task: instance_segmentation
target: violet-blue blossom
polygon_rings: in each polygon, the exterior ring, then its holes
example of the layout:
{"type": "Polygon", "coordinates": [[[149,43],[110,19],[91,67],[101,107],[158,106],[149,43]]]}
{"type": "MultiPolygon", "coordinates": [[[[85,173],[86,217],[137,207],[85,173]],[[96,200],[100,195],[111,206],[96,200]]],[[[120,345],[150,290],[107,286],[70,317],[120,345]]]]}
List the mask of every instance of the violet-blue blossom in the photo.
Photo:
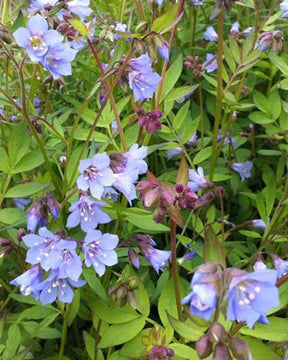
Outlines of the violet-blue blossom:
{"type": "Polygon", "coordinates": [[[48,222],[47,219],[48,215],[46,209],[43,207],[42,198],[39,198],[34,201],[32,205],[27,214],[27,230],[34,233],[36,230],[38,225],[42,226],[46,226],[48,222]]]}
{"type": "Polygon", "coordinates": [[[105,153],[100,154],[96,154],[91,158],[80,161],[79,169],[80,175],[77,180],[78,189],[85,191],[90,188],[91,193],[96,199],[100,199],[103,193],[106,186],[111,186],[114,181],[113,175],[113,171],[109,168],[110,162],[109,156],[105,153]]]}
{"type": "Polygon", "coordinates": [[[282,12],[281,18],[287,19],[288,17],[288,0],[284,0],[284,1],[280,3],[280,7],[282,12]]]}
{"type": "Polygon", "coordinates": [[[240,26],[239,21],[238,23],[237,21],[233,23],[230,30],[230,34],[233,36],[237,35],[238,33],[239,35],[240,30],[240,26]]]}
{"type": "Polygon", "coordinates": [[[168,264],[168,262],[171,257],[171,251],[161,250],[151,247],[146,253],[145,256],[146,260],[151,264],[157,273],[159,273],[160,269],[162,271],[164,271],[164,266],[165,268],[168,264]]]}
{"type": "Polygon", "coordinates": [[[132,172],[133,172],[134,176],[133,177],[135,182],[138,178],[138,176],[147,172],[148,168],[147,162],[144,160],[147,156],[148,152],[148,147],[146,146],[138,147],[140,146],[136,143],[130,147],[129,151],[123,154],[125,158],[129,161],[127,161],[126,170],[132,172]]]}
{"type": "Polygon", "coordinates": [[[253,219],[255,220],[251,220],[251,222],[254,228],[257,229],[261,229],[265,230],[267,226],[265,222],[261,219],[253,219]]]}
{"type": "Polygon", "coordinates": [[[277,277],[280,278],[287,274],[288,272],[288,260],[284,260],[279,257],[278,256],[274,254],[270,254],[271,258],[273,259],[274,265],[277,271],[277,277]]]}
{"type": "Polygon", "coordinates": [[[42,304],[45,305],[52,303],[58,298],[61,302],[66,303],[71,303],[73,299],[73,291],[70,286],[77,287],[82,287],[86,282],[80,279],[78,281],[74,281],[69,278],[60,278],[59,275],[58,270],[52,270],[48,278],[38,285],[37,288],[40,292],[39,298],[42,304]]]}
{"type": "Polygon", "coordinates": [[[107,233],[103,234],[98,230],[89,230],[85,238],[83,243],[82,248],[85,258],[85,262],[86,266],[90,267],[92,265],[99,276],[102,276],[105,272],[107,266],[112,266],[118,263],[118,258],[115,249],[119,241],[118,236],[107,233]]]}
{"type": "Polygon", "coordinates": [[[36,299],[40,298],[39,297],[39,291],[37,287],[41,281],[42,283],[43,277],[43,273],[39,268],[38,266],[33,266],[28,270],[21,275],[11,281],[10,284],[17,286],[19,286],[21,294],[26,296],[31,295],[36,299]]]}
{"type": "Polygon", "coordinates": [[[47,271],[51,268],[51,263],[54,259],[59,258],[61,251],[55,248],[56,243],[60,241],[60,237],[54,234],[44,227],[39,229],[39,235],[31,234],[26,235],[22,237],[23,240],[26,246],[30,247],[26,255],[26,261],[33,265],[37,264],[41,264],[42,268],[47,271]]]}
{"type": "Polygon", "coordinates": [[[68,10],[73,13],[79,16],[82,20],[89,16],[92,12],[92,9],[88,6],[90,6],[90,0],[69,0],[67,3],[68,10]]]}
{"type": "Polygon", "coordinates": [[[117,173],[113,175],[114,180],[113,185],[113,187],[117,189],[118,191],[122,192],[128,201],[130,205],[132,200],[137,198],[136,191],[136,187],[135,187],[133,179],[135,174],[133,174],[133,172],[126,171],[123,173],[117,173]]]}
{"type": "Polygon", "coordinates": [[[206,56],[206,60],[204,61],[202,65],[206,70],[209,73],[214,71],[217,70],[218,67],[216,55],[209,53],[206,56]]]}
{"type": "MultiPolygon", "coordinates": [[[[235,149],[239,146],[238,145],[236,141],[231,135],[230,133],[227,133],[224,141],[224,145],[226,145],[231,144],[233,148],[234,149],[235,149]]],[[[218,143],[222,141],[223,137],[223,132],[220,130],[217,136],[217,141],[218,143]]]]}
{"type": "Polygon", "coordinates": [[[246,322],[251,329],[257,321],[263,324],[268,324],[269,322],[266,316],[266,313],[279,305],[279,292],[276,286],[277,276],[277,271],[270,269],[263,269],[250,273],[244,273],[233,277],[229,285],[227,296],[228,303],[227,318],[232,321],[236,320],[246,322]]]}
{"type": "Polygon", "coordinates": [[[77,51],[73,49],[66,43],[59,43],[50,47],[44,58],[40,62],[46,70],[48,70],[54,79],[59,79],[63,75],[71,75],[72,72],[71,63],[74,59],[76,55],[77,51]]]}
{"type": "Polygon", "coordinates": [[[26,49],[27,53],[32,61],[41,61],[51,47],[61,43],[63,37],[57,31],[53,30],[48,30],[48,24],[44,17],[38,14],[32,17],[31,17],[27,24],[26,28],[22,27],[16,30],[13,34],[17,44],[21,47],[26,49]]]}
{"type": "Polygon", "coordinates": [[[213,26],[209,26],[203,34],[203,36],[205,40],[214,42],[218,41],[218,35],[213,26]]]}
{"type": "Polygon", "coordinates": [[[201,190],[202,190],[213,187],[213,185],[211,181],[205,178],[204,171],[202,167],[198,167],[198,169],[196,170],[189,169],[189,180],[190,180],[187,185],[193,193],[194,192],[201,190]]]}
{"type": "Polygon", "coordinates": [[[253,166],[253,162],[249,161],[245,161],[247,162],[239,163],[232,163],[230,166],[232,169],[239,173],[240,177],[241,177],[241,181],[243,181],[247,178],[251,177],[251,171],[253,166]]]}
{"type": "Polygon", "coordinates": [[[86,232],[91,229],[95,229],[99,223],[104,224],[110,222],[111,220],[110,216],[101,210],[101,207],[103,207],[107,204],[104,202],[97,202],[92,199],[89,195],[85,194],[81,194],[78,201],[72,203],[69,209],[71,213],[67,220],[67,228],[76,227],[79,223],[82,230],[86,232]]]}
{"type": "Polygon", "coordinates": [[[190,314],[205,318],[208,321],[212,316],[215,310],[217,304],[218,298],[215,281],[215,277],[209,274],[196,271],[193,277],[191,282],[191,286],[192,292],[182,299],[182,304],[190,304],[190,314]],[[211,281],[208,281],[209,277],[211,277],[211,281]]]}
{"type": "Polygon", "coordinates": [[[254,32],[254,28],[251,26],[247,28],[242,31],[242,34],[245,36],[249,36],[249,35],[253,30],[254,32]]]}
{"type": "Polygon", "coordinates": [[[164,0],[156,0],[157,3],[160,7],[164,2],[164,0]]]}
{"type": "Polygon", "coordinates": [[[157,73],[153,71],[152,62],[147,53],[139,57],[131,60],[130,59],[129,65],[133,71],[129,71],[128,75],[129,81],[129,87],[133,90],[133,94],[136,101],[140,100],[143,101],[146,99],[151,99],[154,93],[157,89],[158,84],[161,80],[161,77],[157,73]]]}
{"type": "Polygon", "coordinates": [[[38,10],[49,10],[51,9],[57,4],[58,0],[33,0],[30,5],[28,9],[29,13],[32,13],[38,10]]]}
{"type": "Polygon", "coordinates": [[[12,200],[15,207],[21,209],[21,210],[25,210],[25,208],[30,202],[29,198],[27,197],[21,197],[17,198],[13,198],[13,200],[12,200]]]}
{"type": "Polygon", "coordinates": [[[198,6],[203,5],[204,1],[205,0],[192,0],[192,5],[198,6]]]}
{"type": "Polygon", "coordinates": [[[173,157],[179,155],[180,155],[184,152],[183,151],[182,147],[176,147],[176,148],[168,150],[167,151],[167,159],[169,160],[173,157]]]}
{"type": "MultiPolygon", "coordinates": [[[[119,22],[116,22],[115,31],[121,32],[124,33],[130,33],[130,30],[127,29],[127,25],[119,22]]],[[[122,35],[115,33],[115,39],[118,40],[122,38],[122,35]]]]}
{"type": "Polygon", "coordinates": [[[163,46],[158,46],[157,49],[159,53],[163,60],[168,61],[169,61],[169,54],[170,52],[168,44],[165,42],[161,45],[163,46]]]}

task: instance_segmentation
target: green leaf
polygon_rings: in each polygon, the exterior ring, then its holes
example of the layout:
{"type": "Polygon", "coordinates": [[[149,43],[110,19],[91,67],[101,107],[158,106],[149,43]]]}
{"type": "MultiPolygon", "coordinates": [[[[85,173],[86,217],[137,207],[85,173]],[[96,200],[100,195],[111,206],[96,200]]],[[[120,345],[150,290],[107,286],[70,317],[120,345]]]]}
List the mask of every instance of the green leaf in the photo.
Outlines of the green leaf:
{"type": "Polygon", "coordinates": [[[3,208],[5,209],[0,209],[0,223],[8,224],[8,225],[13,223],[17,221],[24,220],[25,218],[25,214],[23,210],[15,208],[3,208]]]}
{"type": "Polygon", "coordinates": [[[265,204],[263,195],[259,193],[256,197],[256,205],[259,213],[264,222],[267,223],[267,216],[265,204]]]}
{"type": "Polygon", "coordinates": [[[84,267],[83,272],[84,277],[88,284],[95,294],[99,296],[100,298],[106,302],[108,301],[108,299],[106,291],[102,284],[102,283],[96,275],[95,270],[90,267],[91,268],[84,267]]]}
{"type": "Polygon", "coordinates": [[[209,146],[201,150],[200,151],[193,159],[193,164],[196,165],[202,162],[210,157],[211,157],[212,153],[212,146],[209,146]]]}
{"type": "Polygon", "coordinates": [[[85,331],[83,331],[83,336],[86,349],[90,359],[94,360],[95,342],[94,338],[91,335],[85,331]]]}
{"type": "Polygon", "coordinates": [[[116,304],[115,306],[114,304],[110,306],[101,299],[94,299],[89,302],[89,306],[94,313],[95,313],[97,317],[106,322],[110,324],[119,324],[129,322],[138,318],[139,318],[139,314],[134,310],[129,307],[120,307],[116,304]]]}
{"type": "Polygon", "coordinates": [[[240,332],[241,334],[248,335],[265,340],[279,342],[283,341],[287,341],[288,337],[288,319],[286,318],[269,317],[269,324],[265,325],[258,323],[255,324],[255,328],[251,329],[247,327],[241,329],[240,332]]]}
{"type": "Polygon", "coordinates": [[[172,316],[167,312],[168,319],[170,324],[175,331],[181,336],[186,339],[192,341],[197,341],[203,334],[205,330],[205,328],[203,328],[195,324],[191,321],[189,320],[185,322],[183,322],[179,320],[172,316]]]}
{"type": "Polygon", "coordinates": [[[5,172],[3,173],[9,174],[11,170],[10,169],[9,159],[7,154],[4,148],[2,147],[0,147],[0,160],[1,158],[0,165],[0,171],[5,172]]]}
{"type": "Polygon", "coordinates": [[[278,91],[275,91],[268,95],[268,103],[269,113],[270,113],[273,120],[274,120],[278,119],[281,114],[282,110],[281,99],[278,91]]]}
{"type": "Polygon", "coordinates": [[[260,341],[254,338],[246,336],[244,336],[243,339],[248,345],[249,346],[252,353],[252,356],[253,360],[269,360],[283,360],[283,358],[278,355],[267,346],[265,345],[260,341]]]}
{"type": "Polygon", "coordinates": [[[68,22],[80,33],[83,37],[87,37],[87,29],[85,25],[86,24],[83,24],[80,20],[74,19],[68,19],[68,22]]]}
{"type": "MultiPolygon", "coordinates": [[[[59,313],[57,312],[47,317],[37,325],[36,329],[32,332],[31,336],[33,337],[37,337],[59,316],[59,313]]],[[[45,335],[45,332],[44,333],[45,335]]]]}
{"type": "Polygon", "coordinates": [[[285,60],[280,57],[273,52],[274,51],[270,51],[269,50],[268,55],[273,65],[274,64],[287,78],[288,76],[288,66],[285,60]]]}
{"type": "Polygon", "coordinates": [[[39,149],[38,149],[31,151],[25,155],[17,165],[12,169],[12,173],[15,174],[22,172],[29,171],[41,165],[44,161],[43,157],[39,149]]]}
{"type": "Polygon", "coordinates": [[[17,322],[21,322],[24,319],[31,319],[36,320],[43,319],[51,315],[55,315],[55,313],[59,314],[59,312],[56,308],[45,306],[47,307],[37,305],[26,309],[18,316],[17,321],[17,322]]]}
{"type": "Polygon", "coordinates": [[[173,120],[173,127],[176,131],[185,123],[187,119],[190,106],[190,101],[187,101],[184,106],[181,107],[177,113],[174,119],[173,120]]]}
{"type": "Polygon", "coordinates": [[[254,123],[262,125],[273,123],[274,121],[268,114],[261,112],[257,111],[250,114],[249,117],[254,123]]]}
{"type": "Polygon", "coordinates": [[[238,232],[245,236],[253,238],[260,238],[263,236],[258,233],[253,231],[245,230],[241,230],[238,232]]]}
{"type": "Polygon", "coordinates": [[[12,128],[12,134],[9,140],[8,152],[11,168],[15,167],[17,164],[29,150],[30,138],[28,134],[26,126],[24,122],[24,121],[21,122],[13,125],[12,128]]]}
{"type": "MultiPolygon", "coordinates": [[[[91,141],[93,141],[103,143],[109,141],[109,137],[106,135],[97,131],[95,131],[92,136],[90,140],[91,141]]],[[[78,129],[74,136],[74,139],[81,140],[85,141],[87,138],[90,131],[91,130],[85,129],[78,129]]]]}
{"type": "Polygon", "coordinates": [[[17,324],[12,324],[9,328],[8,333],[8,337],[6,342],[6,346],[8,357],[9,358],[11,359],[16,353],[21,341],[21,335],[20,330],[17,324]]]}
{"type": "Polygon", "coordinates": [[[142,211],[144,213],[140,214],[135,213],[134,208],[128,208],[127,210],[122,213],[125,214],[125,220],[129,222],[140,229],[153,232],[166,232],[170,231],[169,227],[166,226],[162,224],[158,223],[155,222],[152,217],[152,214],[146,211],[142,211]]]}
{"type": "Polygon", "coordinates": [[[36,193],[43,190],[49,186],[50,186],[50,183],[41,183],[29,182],[31,183],[26,183],[14,186],[14,187],[9,189],[4,197],[9,198],[14,198],[28,196],[36,193]]]}
{"type": "Polygon", "coordinates": [[[69,305],[69,310],[67,318],[68,318],[68,326],[72,326],[71,325],[73,322],[78,313],[80,306],[80,289],[75,289],[74,292],[73,300],[71,305],[69,305]]]}
{"type": "Polygon", "coordinates": [[[118,345],[127,342],[133,338],[142,330],[144,326],[146,321],[144,317],[140,317],[131,321],[120,324],[112,325],[105,331],[101,339],[99,344],[99,348],[104,348],[118,345]]]}
{"type": "Polygon", "coordinates": [[[166,96],[165,100],[168,101],[180,100],[184,98],[184,97],[193,93],[199,86],[198,84],[196,85],[184,86],[174,89],[166,96]]]}
{"type": "Polygon", "coordinates": [[[164,78],[163,85],[160,102],[162,102],[173,88],[176,83],[182,72],[183,62],[183,57],[181,53],[175,60],[172,65],[168,69],[164,78]]]}
{"type": "Polygon", "coordinates": [[[226,259],[223,244],[221,244],[214,230],[211,225],[209,225],[205,228],[204,232],[205,236],[204,247],[204,262],[217,262],[221,263],[225,268],[226,266],[226,259]]]}
{"type": "MultiPolygon", "coordinates": [[[[176,301],[175,294],[173,279],[171,277],[163,289],[159,298],[158,305],[158,312],[161,320],[165,328],[169,322],[167,315],[167,313],[176,318],[178,316],[177,311],[176,301]]],[[[184,296],[184,289],[181,281],[179,281],[180,295],[181,298],[185,297],[184,296]]]]}
{"type": "Polygon", "coordinates": [[[173,23],[174,25],[175,18],[176,18],[179,6],[179,4],[176,4],[171,7],[170,8],[168,12],[161,16],[156,18],[152,25],[151,30],[153,32],[160,33],[164,31],[169,25],[173,23]]]}
{"type": "Polygon", "coordinates": [[[223,42],[224,57],[231,71],[234,73],[236,69],[236,66],[231,49],[224,43],[223,42]]]}
{"type": "Polygon", "coordinates": [[[61,338],[61,333],[58,329],[49,327],[47,327],[39,331],[38,330],[36,337],[40,339],[54,339],[61,338]]]}
{"type": "Polygon", "coordinates": [[[199,358],[196,351],[191,347],[190,346],[178,343],[173,343],[168,345],[169,348],[173,349],[176,355],[184,359],[194,360],[198,360],[199,358]]]}
{"type": "Polygon", "coordinates": [[[145,288],[142,282],[138,278],[137,283],[138,287],[135,291],[134,289],[134,293],[136,297],[137,310],[143,315],[147,317],[149,316],[150,310],[150,304],[149,297],[145,288]]]}

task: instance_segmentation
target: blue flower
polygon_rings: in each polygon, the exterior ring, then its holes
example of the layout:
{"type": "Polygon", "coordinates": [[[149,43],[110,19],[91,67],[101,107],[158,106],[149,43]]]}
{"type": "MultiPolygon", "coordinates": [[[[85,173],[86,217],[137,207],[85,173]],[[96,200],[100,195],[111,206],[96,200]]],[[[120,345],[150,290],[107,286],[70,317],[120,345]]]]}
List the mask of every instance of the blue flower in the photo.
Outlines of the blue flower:
{"type": "Polygon", "coordinates": [[[46,70],[48,70],[54,79],[59,79],[61,75],[71,75],[72,71],[71,65],[71,61],[73,61],[76,55],[77,51],[73,49],[66,43],[59,43],[50,47],[44,58],[40,62],[46,70]]]}
{"type": "Polygon", "coordinates": [[[91,197],[86,194],[81,194],[78,201],[72,203],[70,209],[68,210],[72,212],[69,216],[67,220],[67,227],[71,228],[72,227],[76,227],[80,222],[81,229],[86,232],[91,229],[95,229],[99,223],[102,224],[110,222],[111,220],[110,216],[101,210],[101,207],[103,207],[107,204],[104,202],[95,202],[91,197]]]}
{"type": "Polygon", "coordinates": [[[280,3],[280,7],[282,12],[281,18],[287,19],[288,17],[288,0],[284,0],[284,1],[280,3]]]}
{"type": "Polygon", "coordinates": [[[48,10],[54,7],[58,1],[59,0],[33,0],[30,5],[29,10],[28,8],[29,13],[33,13],[35,10],[39,10],[46,9],[48,10]]]}
{"type": "Polygon", "coordinates": [[[204,1],[205,0],[192,0],[192,5],[199,6],[199,5],[203,5],[204,1]]]}
{"type": "Polygon", "coordinates": [[[38,284],[43,280],[43,274],[41,270],[40,270],[38,266],[33,266],[35,267],[32,267],[24,273],[10,282],[10,284],[21,287],[20,288],[20,290],[21,294],[26,296],[31,295],[36,299],[40,298],[39,297],[39,291],[37,288],[38,284]]]}
{"type": "MultiPolygon", "coordinates": [[[[234,149],[235,149],[239,146],[238,145],[236,141],[231,135],[230,133],[227,133],[224,141],[224,145],[226,145],[231,144],[233,148],[234,149]]],[[[217,137],[217,141],[218,143],[222,141],[223,137],[223,132],[220,130],[217,137]]]]}
{"type": "Polygon", "coordinates": [[[157,47],[157,49],[159,53],[163,60],[168,61],[169,61],[169,52],[170,52],[168,44],[164,42],[162,45],[162,46],[157,47]]]}
{"type": "Polygon", "coordinates": [[[104,190],[106,186],[111,186],[114,181],[113,175],[113,171],[109,168],[110,162],[109,156],[105,153],[93,155],[93,158],[80,161],[79,170],[81,174],[77,179],[77,183],[78,189],[85,191],[89,188],[93,197],[100,199],[103,194],[104,190]]]}
{"type": "Polygon", "coordinates": [[[89,230],[84,240],[82,248],[83,252],[85,256],[85,264],[89,267],[92,265],[99,276],[102,276],[105,272],[107,266],[112,266],[117,264],[118,260],[117,255],[115,249],[117,245],[119,240],[117,235],[113,235],[108,233],[102,235],[101,231],[97,230],[89,230]]]}
{"type": "Polygon", "coordinates": [[[86,282],[83,280],[74,281],[69,278],[60,278],[57,270],[52,270],[48,278],[38,285],[37,288],[40,293],[39,299],[43,305],[46,305],[54,302],[57,298],[64,303],[71,303],[73,299],[73,291],[70,286],[79,287],[83,286],[86,282]]]}
{"type": "Polygon", "coordinates": [[[277,271],[277,275],[279,279],[288,273],[288,261],[280,258],[276,255],[274,254],[270,254],[270,255],[274,262],[274,265],[277,271]]]}
{"type": "Polygon", "coordinates": [[[90,6],[90,0],[69,0],[67,3],[68,10],[73,13],[79,16],[82,20],[87,17],[92,13],[92,9],[88,6],[90,6]]]}
{"type": "MultiPolygon", "coordinates": [[[[130,33],[130,30],[127,30],[127,25],[119,22],[116,22],[115,32],[116,31],[124,33],[130,33]]],[[[115,34],[115,39],[118,40],[122,38],[122,35],[120,35],[116,33],[115,34]]]]}
{"type": "Polygon", "coordinates": [[[252,225],[255,229],[261,229],[265,230],[267,226],[265,222],[261,219],[255,219],[251,221],[252,225]]]}
{"type": "Polygon", "coordinates": [[[164,266],[165,268],[168,264],[168,261],[171,257],[171,251],[168,251],[156,249],[152,247],[150,247],[148,251],[145,253],[145,257],[147,261],[151,264],[157,273],[159,273],[159,270],[164,271],[164,266]]]}
{"type": "Polygon", "coordinates": [[[216,55],[208,53],[206,56],[206,60],[204,61],[202,65],[203,65],[208,73],[212,72],[216,70],[217,70],[218,66],[217,62],[216,55]]]}
{"type": "Polygon", "coordinates": [[[32,17],[31,17],[27,24],[26,28],[22,27],[16,30],[13,34],[17,44],[21,47],[26,49],[27,53],[32,61],[38,61],[42,60],[47,53],[51,46],[55,46],[56,44],[60,44],[63,38],[57,31],[53,30],[48,30],[48,24],[46,20],[38,14],[32,17]]]}
{"type": "Polygon", "coordinates": [[[129,151],[123,154],[126,158],[127,160],[126,171],[133,173],[134,182],[137,180],[139,175],[142,174],[146,173],[148,169],[148,165],[144,159],[145,158],[147,157],[148,147],[146,146],[139,147],[138,143],[134,144],[130,147],[129,151]]]}
{"type": "Polygon", "coordinates": [[[192,192],[195,192],[201,190],[207,189],[213,187],[213,185],[211,181],[205,178],[204,171],[202,167],[198,167],[198,170],[195,170],[189,169],[189,179],[188,186],[192,192]]]}
{"type": "Polygon", "coordinates": [[[233,277],[229,285],[227,296],[228,302],[227,318],[232,321],[236,320],[246,322],[251,329],[257,321],[263,324],[267,324],[269,323],[265,314],[266,313],[279,305],[279,293],[278,289],[275,285],[277,278],[277,271],[270,269],[261,269],[252,273],[244,273],[233,277]]]}
{"type": "Polygon", "coordinates": [[[156,0],[157,3],[160,7],[164,2],[164,0],[156,0]]]}
{"type": "Polygon", "coordinates": [[[56,256],[50,257],[50,261],[47,262],[51,269],[57,269],[59,278],[65,278],[69,277],[72,281],[78,281],[79,278],[82,272],[82,262],[80,258],[76,253],[77,241],[65,240],[60,239],[55,245],[55,250],[57,251],[56,256]]]}
{"type": "Polygon", "coordinates": [[[139,100],[143,101],[146,99],[151,99],[154,93],[157,89],[158,84],[161,80],[161,77],[157,73],[153,71],[152,66],[152,62],[147,53],[138,58],[130,60],[129,64],[132,69],[128,75],[130,88],[133,90],[133,94],[136,102],[139,100]]]}
{"type": "Polygon", "coordinates": [[[218,41],[218,35],[213,27],[214,26],[209,26],[203,34],[203,36],[205,40],[214,42],[218,41]]]}
{"type": "Polygon", "coordinates": [[[169,160],[173,157],[179,155],[180,155],[184,152],[183,151],[182,147],[176,147],[176,148],[169,150],[167,150],[167,159],[169,160]]]}
{"type": "Polygon", "coordinates": [[[25,244],[30,248],[26,255],[26,261],[33,265],[40,263],[43,269],[47,271],[51,268],[51,262],[53,263],[55,259],[60,257],[61,253],[55,246],[60,240],[59,236],[52,233],[44,227],[39,229],[39,235],[31,234],[23,236],[23,240],[25,244]]]}
{"type": "Polygon", "coordinates": [[[239,173],[240,177],[241,177],[241,181],[243,181],[247,178],[251,177],[251,172],[253,165],[254,164],[250,161],[245,161],[247,162],[239,163],[232,163],[230,166],[232,169],[239,173]]]}
{"type": "Polygon", "coordinates": [[[182,301],[183,305],[184,304],[190,303],[190,314],[205,318],[208,321],[212,316],[215,310],[217,304],[218,298],[217,290],[216,286],[216,282],[218,278],[213,274],[203,273],[196,271],[193,277],[191,282],[191,286],[192,292],[185,297],[182,301]]]}
{"type": "Polygon", "coordinates": [[[239,21],[238,23],[237,21],[233,23],[230,30],[230,34],[233,36],[237,36],[235,35],[239,34],[240,30],[240,26],[239,21]]]}
{"type": "Polygon", "coordinates": [[[30,202],[29,198],[27,197],[21,197],[17,198],[13,198],[13,200],[12,200],[15,207],[21,209],[21,210],[25,210],[25,208],[30,202]]]}

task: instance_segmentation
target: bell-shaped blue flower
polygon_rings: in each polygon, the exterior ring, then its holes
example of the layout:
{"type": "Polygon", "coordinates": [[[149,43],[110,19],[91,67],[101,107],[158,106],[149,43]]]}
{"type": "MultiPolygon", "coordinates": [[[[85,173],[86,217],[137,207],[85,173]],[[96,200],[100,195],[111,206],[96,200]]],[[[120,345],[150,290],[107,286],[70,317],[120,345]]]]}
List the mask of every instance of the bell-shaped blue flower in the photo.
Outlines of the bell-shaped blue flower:
{"type": "Polygon", "coordinates": [[[276,286],[277,276],[277,271],[270,269],[261,269],[251,273],[243,273],[233,277],[229,285],[227,295],[228,303],[227,318],[230,320],[236,320],[240,322],[246,322],[251,329],[257,321],[263,324],[269,324],[268,320],[265,314],[279,305],[279,292],[276,286]]]}

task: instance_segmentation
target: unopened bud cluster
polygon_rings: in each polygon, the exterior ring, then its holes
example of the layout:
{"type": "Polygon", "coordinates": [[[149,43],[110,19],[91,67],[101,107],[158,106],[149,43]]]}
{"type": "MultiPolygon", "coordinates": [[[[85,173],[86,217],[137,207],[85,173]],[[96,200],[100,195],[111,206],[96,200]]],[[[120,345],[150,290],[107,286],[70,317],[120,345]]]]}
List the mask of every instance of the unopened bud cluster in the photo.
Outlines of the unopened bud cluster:
{"type": "Polygon", "coordinates": [[[122,278],[119,280],[117,285],[113,286],[109,289],[109,293],[110,297],[113,302],[117,302],[121,308],[127,304],[131,306],[132,308],[136,308],[137,306],[136,297],[134,291],[138,288],[137,279],[134,275],[126,280],[122,278]]]}
{"type": "Polygon", "coordinates": [[[153,134],[156,130],[161,130],[162,126],[162,124],[159,119],[161,118],[163,114],[162,112],[158,110],[154,110],[146,113],[144,110],[140,109],[137,111],[138,119],[139,117],[139,122],[138,122],[140,127],[145,127],[146,130],[149,135],[153,134]]]}

